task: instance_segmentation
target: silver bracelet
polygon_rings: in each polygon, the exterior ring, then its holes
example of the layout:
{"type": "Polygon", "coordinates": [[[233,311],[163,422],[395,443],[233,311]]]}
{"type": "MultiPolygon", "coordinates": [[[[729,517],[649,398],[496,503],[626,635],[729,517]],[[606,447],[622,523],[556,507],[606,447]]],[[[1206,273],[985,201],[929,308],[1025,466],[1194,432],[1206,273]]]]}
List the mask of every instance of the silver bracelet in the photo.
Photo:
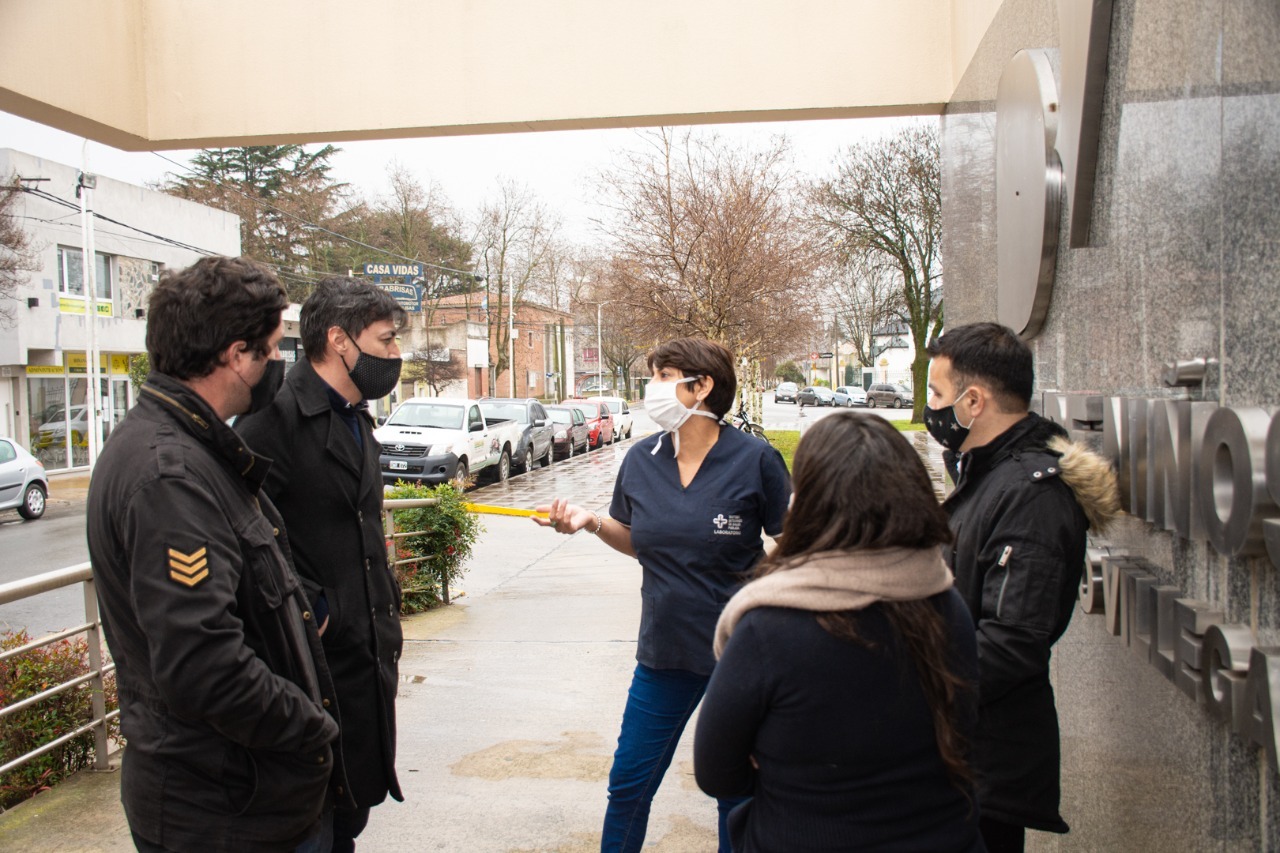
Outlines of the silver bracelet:
{"type": "Polygon", "coordinates": [[[603,518],[597,513],[593,512],[597,522],[595,529],[591,531],[593,535],[599,535],[602,529],[603,525],[603,518]]]}

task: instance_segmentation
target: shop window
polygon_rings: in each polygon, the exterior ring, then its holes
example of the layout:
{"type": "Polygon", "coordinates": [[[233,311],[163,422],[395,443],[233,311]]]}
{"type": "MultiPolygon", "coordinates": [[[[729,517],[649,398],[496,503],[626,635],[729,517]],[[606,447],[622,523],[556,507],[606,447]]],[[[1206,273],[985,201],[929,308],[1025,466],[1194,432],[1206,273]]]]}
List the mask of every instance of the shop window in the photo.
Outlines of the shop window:
{"type": "MultiPolygon", "coordinates": [[[[82,249],[60,246],[58,250],[59,278],[59,290],[62,295],[84,298],[85,292],[82,249]]],[[[96,264],[96,298],[102,300],[111,300],[113,292],[110,260],[108,255],[95,252],[96,264]]]]}

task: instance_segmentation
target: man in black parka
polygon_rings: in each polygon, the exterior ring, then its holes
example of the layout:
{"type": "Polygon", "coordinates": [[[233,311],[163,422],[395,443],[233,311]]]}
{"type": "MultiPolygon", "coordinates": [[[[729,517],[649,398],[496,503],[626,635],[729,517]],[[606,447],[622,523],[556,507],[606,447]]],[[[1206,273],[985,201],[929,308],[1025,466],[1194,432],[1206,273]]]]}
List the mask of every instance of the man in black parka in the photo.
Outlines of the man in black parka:
{"type": "Polygon", "coordinates": [[[248,444],[273,460],[264,489],[279,508],[289,530],[297,569],[321,626],[324,649],[336,685],[341,721],[340,743],[356,808],[334,810],[332,851],[349,851],[369,819],[369,809],[387,797],[403,800],[395,771],[395,703],[402,638],[399,616],[400,589],[388,563],[381,517],[383,485],[379,464],[380,451],[365,401],[387,396],[398,381],[401,364],[397,335],[406,315],[390,295],[370,283],[348,278],[330,278],[320,281],[301,308],[301,338],[306,357],[292,368],[272,405],[236,424],[248,444]]]}
{"type": "Polygon", "coordinates": [[[87,537],[107,641],[116,663],[123,735],[128,739],[121,771],[121,800],[139,851],[287,851],[319,839],[326,798],[346,799],[341,755],[333,749],[338,733],[334,695],[311,606],[289,564],[289,544],[279,514],[259,489],[271,463],[253,452],[223,421],[248,411],[278,361],[285,293],[271,271],[245,258],[209,257],[179,272],[166,272],[149,299],[146,341],[152,369],[135,406],[113,433],[96,465],[87,505],[87,537]]]}
{"type": "Polygon", "coordinates": [[[1023,850],[1025,828],[1064,833],[1069,829],[1059,813],[1059,729],[1049,670],[1051,647],[1067,629],[1077,597],[1089,527],[1102,528],[1120,511],[1114,474],[1105,460],[1069,440],[1063,428],[1028,411],[1034,380],[1032,353],[1012,330],[992,322],[955,327],[930,344],[929,403],[924,419],[930,434],[948,449],[944,456],[955,487],[945,504],[954,538],[949,563],[976,627],[979,668],[979,722],[970,758],[977,777],[982,836],[990,853],[1023,850]]]}

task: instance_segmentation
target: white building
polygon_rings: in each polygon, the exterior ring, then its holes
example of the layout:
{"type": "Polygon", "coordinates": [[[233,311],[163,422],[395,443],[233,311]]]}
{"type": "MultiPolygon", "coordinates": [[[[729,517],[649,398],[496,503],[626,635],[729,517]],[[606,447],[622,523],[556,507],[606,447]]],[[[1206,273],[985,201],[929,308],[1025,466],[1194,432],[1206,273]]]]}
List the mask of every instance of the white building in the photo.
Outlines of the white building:
{"type": "Polygon", "coordinates": [[[901,321],[895,321],[873,330],[871,352],[873,364],[871,365],[872,381],[878,383],[896,383],[908,388],[912,386],[912,367],[915,357],[915,347],[909,327],[901,321]]]}
{"type": "MultiPolygon", "coordinates": [[[[0,433],[30,448],[51,471],[87,465],[86,410],[89,401],[86,352],[89,340],[82,260],[82,231],[77,194],[79,169],[9,149],[0,149],[0,179],[22,178],[31,191],[20,194],[15,213],[30,236],[39,267],[15,290],[11,322],[0,320],[0,433]]],[[[239,255],[239,217],[213,208],[100,176],[92,193],[97,304],[97,346],[100,353],[100,415],[104,438],[134,402],[134,392],[127,377],[130,357],[145,351],[146,304],[162,269],[187,267],[203,255],[176,242],[214,254],[239,255]]]]}

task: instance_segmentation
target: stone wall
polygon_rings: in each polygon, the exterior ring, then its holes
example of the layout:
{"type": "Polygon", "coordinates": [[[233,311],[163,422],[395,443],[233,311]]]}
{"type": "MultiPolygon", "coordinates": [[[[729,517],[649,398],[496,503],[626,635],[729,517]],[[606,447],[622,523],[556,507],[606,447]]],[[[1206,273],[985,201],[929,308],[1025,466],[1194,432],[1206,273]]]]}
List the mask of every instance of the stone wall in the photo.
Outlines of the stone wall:
{"type": "MultiPolygon", "coordinates": [[[[1232,406],[1280,406],[1275,356],[1280,300],[1280,6],[1274,0],[1115,0],[1090,248],[1067,249],[1065,208],[1052,304],[1043,331],[1033,342],[1039,390],[1159,397],[1183,395],[1161,382],[1161,366],[1171,360],[1206,356],[1221,361],[1221,375],[1207,385],[1204,398],[1232,406]]],[[[1280,850],[1280,781],[1265,758],[1105,631],[1101,617],[1077,612],[1070,630],[1056,648],[1053,671],[1063,729],[1063,815],[1074,830],[1062,837],[1032,833],[1029,850],[1280,850]]],[[[945,294],[948,326],[996,318],[995,96],[1000,72],[1017,49],[1058,47],[1057,3],[1052,0],[1006,0],[943,117],[943,161],[945,294]]],[[[1225,559],[1203,542],[1187,541],[1128,517],[1109,539],[1154,564],[1162,580],[1225,611],[1227,619],[1251,627],[1256,645],[1280,645],[1280,596],[1276,571],[1266,559],[1225,559]]]]}

